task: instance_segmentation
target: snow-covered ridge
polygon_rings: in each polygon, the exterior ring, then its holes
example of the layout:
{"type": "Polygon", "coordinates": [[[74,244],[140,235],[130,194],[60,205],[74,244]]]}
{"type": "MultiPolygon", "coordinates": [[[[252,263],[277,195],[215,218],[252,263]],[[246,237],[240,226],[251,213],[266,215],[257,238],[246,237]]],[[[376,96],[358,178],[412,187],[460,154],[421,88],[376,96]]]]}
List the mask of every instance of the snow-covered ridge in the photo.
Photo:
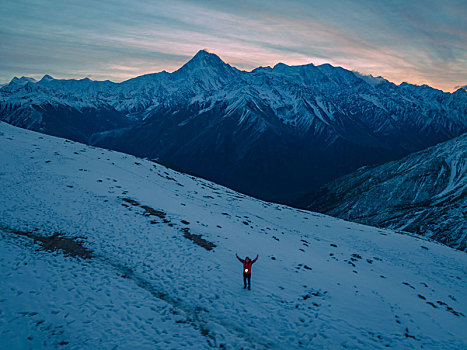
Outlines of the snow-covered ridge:
{"type": "Polygon", "coordinates": [[[300,196],[333,179],[360,167],[395,159],[457,136],[467,130],[467,92],[461,89],[451,94],[425,86],[402,84],[398,86],[386,80],[363,76],[330,64],[291,66],[281,63],[273,67],[259,68],[249,72],[239,70],[227,64],[214,54],[201,50],[189,62],[173,73],[162,72],[140,76],[117,84],[109,81],[75,80],[60,80],[47,76],[39,81],[12,82],[0,89],[0,119],[14,125],[161,161],[263,199],[292,203],[300,196]]]}
{"type": "Polygon", "coordinates": [[[467,228],[466,224],[467,202],[467,133],[463,135],[420,152],[414,153],[402,159],[371,168],[363,168],[325,185],[309,200],[308,205],[311,209],[341,218],[371,225],[406,231],[430,237],[450,246],[462,250],[467,250],[467,228]]]}
{"type": "MultiPolygon", "coordinates": [[[[84,107],[97,108],[101,107],[112,108],[125,113],[144,112],[148,107],[161,105],[184,104],[187,100],[195,98],[207,101],[227,100],[233,103],[246,92],[271,106],[276,112],[289,105],[295,110],[302,99],[306,100],[310,106],[299,114],[299,118],[312,119],[316,116],[315,109],[320,107],[313,102],[317,95],[334,105],[347,104],[347,108],[364,107],[365,101],[359,101],[358,94],[365,93],[384,101],[383,107],[376,105],[378,109],[393,111],[408,108],[407,102],[421,109],[425,124],[435,121],[431,114],[446,110],[446,103],[458,100],[459,106],[451,105],[449,109],[455,108],[460,111],[461,122],[465,127],[465,111],[467,98],[463,91],[451,94],[425,86],[417,86],[405,83],[398,86],[380,77],[366,76],[327,64],[316,66],[312,64],[297,66],[290,66],[280,63],[272,68],[258,68],[251,72],[241,71],[225,63],[214,54],[201,50],[188,62],[178,70],[172,73],[164,72],[140,76],[120,83],[113,83],[109,81],[93,81],[88,78],[77,80],[55,79],[48,75],[37,81],[28,77],[15,78],[0,90],[0,103],[16,107],[31,103],[35,105],[48,104],[62,104],[79,109],[84,107]],[[344,96],[352,92],[358,96],[352,96],[354,101],[339,100],[344,96]]],[[[295,112],[282,117],[283,120],[294,120],[295,112]]],[[[458,123],[458,118],[450,117],[450,123],[458,123]]],[[[379,121],[368,120],[369,124],[379,121]]]]}
{"type": "Polygon", "coordinates": [[[146,160],[20,129],[0,122],[0,337],[0,343],[9,348],[166,348],[201,349],[206,348],[247,349],[397,348],[462,349],[467,346],[465,328],[467,311],[466,254],[433,242],[253,199],[212,183],[176,172],[146,160]],[[242,267],[235,257],[236,252],[243,257],[259,255],[259,260],[253,265],[252,291],[242,289],[242,267]],[[84,247],[80,258],[70,253],[84,247]],[[204,242],[210,242],[216,246],[208,251],[204,242]]]}

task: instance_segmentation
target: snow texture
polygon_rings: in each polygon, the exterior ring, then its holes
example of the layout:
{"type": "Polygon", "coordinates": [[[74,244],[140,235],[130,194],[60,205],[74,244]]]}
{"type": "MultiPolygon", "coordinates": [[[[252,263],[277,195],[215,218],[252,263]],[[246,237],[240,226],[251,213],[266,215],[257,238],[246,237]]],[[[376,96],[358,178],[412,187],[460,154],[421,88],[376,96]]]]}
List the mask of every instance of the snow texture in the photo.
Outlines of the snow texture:
{"type": "Polygon", "coordinates": [[[7,349],[44,348],[83,349],[110,348],[137,349],[201,349],[205,348],[248,349],[397,348],[412,349],[465,349],[467,345],[466,254],[434,242],[250,198],[204,180],[173,171],[150,161],[41,134],[0,123],[0,344],[7,349]],[[252,291],[244,290],[242,284],[242,266],[235,258],[235,252],[242,257],[260,255],[253,267],[252,291]]]}

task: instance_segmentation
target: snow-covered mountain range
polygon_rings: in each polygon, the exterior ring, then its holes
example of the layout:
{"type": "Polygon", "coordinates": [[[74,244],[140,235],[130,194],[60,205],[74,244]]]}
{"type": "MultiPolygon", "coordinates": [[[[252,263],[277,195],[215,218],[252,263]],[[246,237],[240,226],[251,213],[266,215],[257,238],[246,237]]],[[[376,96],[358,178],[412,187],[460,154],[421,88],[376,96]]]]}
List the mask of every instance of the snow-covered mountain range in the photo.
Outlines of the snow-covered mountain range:
{"type": "Polygon", "coordinates": [[[380,77],[364,76],[329,64],[290,66],[280,63],[273,67],[261,67],[249,72],[239,70],[225,63],[216,55],[202,50],[180,69],[172,73],[163,72],[141,76],[118,84],[109,81],[73,80],[58,80],[46,75],[39,82],[29,78],[14,79],[0,90],[0,118],[14,125],[159,160],[169,165],[258,197],[289,203],[320,185],[362,166],[392,160],[467,132],[467,93],[463,88],[453,93],[446,93],[429,87],[406,84],[396,85],[380,77]]]}
{"type": "Polygon", "coordinates": [[[314,194],[305,200],[309,209],[345,219],[370,225],[406,231],[426,236],[458,249],[467,251],[467,133],[456,138],[398,160],[374,167],[365,167],[323,186],[314,194]]]}
{"type": "Polygon", "coordinates": [[[0,321],[0,344],[7,349],[41,348],[82,349],[110,348],[167,349],[317,349],[330,348],[463,349],[467,347],[466,323],[467,307],[467,254],[430,240],[370,227],[251,198],[210,182],[174,171],[151,161],[25,130],[0,122],[0,321]],[[242,266],[235,258],[235,254],[260,257],[253,267],[252,291],[242,289],[242,266]]]}

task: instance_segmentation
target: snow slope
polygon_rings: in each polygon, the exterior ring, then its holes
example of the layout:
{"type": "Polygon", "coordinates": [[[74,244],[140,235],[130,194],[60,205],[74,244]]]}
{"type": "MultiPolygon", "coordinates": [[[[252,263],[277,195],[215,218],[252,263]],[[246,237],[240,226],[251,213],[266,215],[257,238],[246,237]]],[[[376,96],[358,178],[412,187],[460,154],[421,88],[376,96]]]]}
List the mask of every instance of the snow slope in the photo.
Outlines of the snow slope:
{"type": "Polygon", "coordinates": [[[365,167],[325,185],[312,196],[307,199],[306,208],[345,219],[370,225],[405,231],[427,236],[457,249],[467,251],[467,133],[463,135],[420,152],[414,153],[402,159],[374,167],[365,167]]]}
{"type": "Polygon", "coordinates": [[[348,348],[463,349],[467,346],[466,254],[434,242],[253,199],[206,181],[173,171],[150,161],[32,132],[0,122],[0,344],[10,349],[38,348],[93,349],[97,348],[180,349],[222,348],[233,349],[297,349],[348,348]],[[240,256],[260,254],[253,268],[252,291],[242,289],[241,265],[235,258],[236,251],[240,256]]]}

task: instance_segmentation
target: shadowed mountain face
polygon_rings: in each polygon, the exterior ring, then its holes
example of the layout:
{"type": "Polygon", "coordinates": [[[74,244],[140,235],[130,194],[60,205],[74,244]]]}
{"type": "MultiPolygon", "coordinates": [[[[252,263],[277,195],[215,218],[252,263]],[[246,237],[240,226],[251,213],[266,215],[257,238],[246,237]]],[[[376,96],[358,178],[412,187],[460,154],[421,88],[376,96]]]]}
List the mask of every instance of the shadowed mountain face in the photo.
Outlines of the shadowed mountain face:
{"type": "Polygon", "coordinates": [[[216,55],[201,50],[189,62],[173,73],[164,72],[142,76],[117,84],[108,81],[74,80],[57,80],[47,75],[39,82],[26,78],[17,79],[0,89],[0,118],[14,125],[158,160],[175,168],[198,175],[238,190],[264,199],[290,203],[328,181],[366,165],[383,163],[457,136],[467,130],[467,92],[461,89],[451,94],[423,86],[404,84],[397,86],[381,78],[365,77],[338,67],[320,65],[260,67],[250,72],[241,71],[225,63],[216,55]]]}
{"type": "Polygon", "coordinates": [[[340,178],[324,186],[307,200],[309,209],[318,211],[344,219],[381,227],[402,230],[426,236],[460,250],[467,250],[467,228],[466,224],[467,200],[467,133],[459,137],[417,153],[412,154],[402,159],[371,168],[364,168],[340,178]]]}

